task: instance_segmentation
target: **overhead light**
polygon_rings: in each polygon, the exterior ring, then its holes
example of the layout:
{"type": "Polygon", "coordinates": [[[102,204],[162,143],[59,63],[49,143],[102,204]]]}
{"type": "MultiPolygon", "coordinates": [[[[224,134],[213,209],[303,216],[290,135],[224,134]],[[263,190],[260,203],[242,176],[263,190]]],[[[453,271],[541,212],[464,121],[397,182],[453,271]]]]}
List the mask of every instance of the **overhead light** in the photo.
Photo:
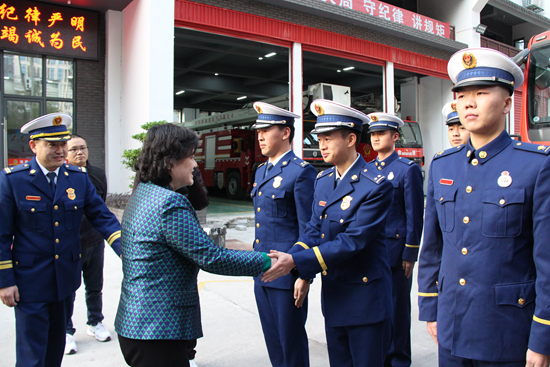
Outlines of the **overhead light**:
{"type": "Polygon", "coordinates": [[[267,54],[264,56],[267,58],[277,55],[275,54],[277,53],[273,52],[271,53],[267,54]]]}
{"type": "Polygon", "coordinates": [[[180,95],[186,92],[184,91],[186,90],[181,90],[175,93],[176,95],[180,95]]]}
{"type": "Polygon", "coordinates": [[[340,71],[342,70],[337,70],[338,73],[342,72],[340,71]]]}
{"type": "Polygon", "coordinates": [[[484,34],[487,28],[487,26],[482,24],[480,24],[475,27],[475,31],[481,35],[485,35],[484,34]]]}
{"type": "Polygon", "coordinates": [[[347,71],[352,70],[356,67],[351,66],[349,67],[343,68],[344,71],[347,71]]]}
{"type": "Polygon", "coordinates": [[[242,100],[247,98],[247,96],[240,96],[242,97],[238,97],[237,100],[242,100]]]}
{"type": "Polygon", "coordinates": [[[4,80],[5,78],[6,80],[11,78],[7,77],[9,76],[4,76],[4,80]]]}
{"type": "Polygon", "coordinates": [[[72,79],[73,77],[74,76],[70,75],[66,77],[69,79],[72,79]]]}
{"type": "Polygon", "coordinates": [[[220,74],[216,73],[213,75],[217,76],[220,74]]]}
{"type": "Polygon", "coordinates": [[[257,59],[262,60],[263,60],[263,57],[260,57],[257,59]]]}

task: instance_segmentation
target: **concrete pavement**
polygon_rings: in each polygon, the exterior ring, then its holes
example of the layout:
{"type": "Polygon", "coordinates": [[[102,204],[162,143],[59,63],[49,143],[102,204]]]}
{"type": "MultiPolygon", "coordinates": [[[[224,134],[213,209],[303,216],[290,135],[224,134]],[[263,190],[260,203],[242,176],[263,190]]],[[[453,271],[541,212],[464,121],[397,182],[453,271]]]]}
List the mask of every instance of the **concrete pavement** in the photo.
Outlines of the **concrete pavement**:
{"type": "MultiPolygon", "coordinates": [[[[204,337],[198,340],[196,362],[199,367],[270,367],[253,292],[253,281],[248,277],[233,277],[219,276],[201,271],[198,276],[204,337]]],[[[119,298],[122,278],[121,264],[114,252],[107,248],[105,260],[105,283],[103,292],[105,324],[113,336],[113,341],[101,343],[86,334],[86,311],[83,286],[78,290],[73,321],[77,331],[75,335],[78,351],[75,355],[65,356],[62,367],[77,367],[99,366],[103,367],[126,366],[117,341],[113,326],[119,298]]],[[[306,327],[308,331],[311,367],[329,367],[324,330],[324,324],[320,304],[321,281],[318,277],[311,287],[309,298],[309,313],[306,327]]],[[[437,367],[437,347],[428,334],[425,323],[417,321],[418,317],[416,278],[416,270],[414,276],[412,299],[413,312],[412,313],[413,367],[437,367]]],[[[0,304],[0,366],[15,366],[15,326],[13,309],[0,304]]],[[[251,244],[254,238],[254,227],[249,227],[244,231],[228,228],[226,238],[238,240],[251,244]]],[[[208,216],[208,222],[212,221],[225,223],[238,217],[253,217],[253,213],[244,210],[239,213],[228,214],[216,213],[208,216]]]]}

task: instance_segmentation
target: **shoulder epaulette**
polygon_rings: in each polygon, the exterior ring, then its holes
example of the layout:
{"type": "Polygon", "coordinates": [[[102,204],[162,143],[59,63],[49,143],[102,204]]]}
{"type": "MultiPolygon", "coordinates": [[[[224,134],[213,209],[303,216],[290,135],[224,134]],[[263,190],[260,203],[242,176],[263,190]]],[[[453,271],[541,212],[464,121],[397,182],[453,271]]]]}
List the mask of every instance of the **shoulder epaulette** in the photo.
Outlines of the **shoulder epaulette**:
{"type": "Polygon", "coordinates": [[[450,155],[460,151],[466,146],[464,145],[458,145],[458,146],[442,151],[439,152],[434,155],[433,159],[438,159],[442,157],[450,155]]]}
{"type": "Polygon", "coordinates": [[[327,175],[333,173],[334,167],[333,167],[331,168],[330,168],[320,172],[317,177],[317,179],[318,179],[327,175]]]}
{"type": "Polygon", "coordinates": [[[266,164],[266,162],[264,162],[260,164],[256,167],[258,168],[266,164]]]}
{"type": "Polygon", "coordinates": [[[367,178],[377,184],[379,184],[384,181],[387,178],[377,173],[377,171],[366,168],[363,168],[362,172],[361,170],[361,175],[367,178]]]}
{"type": "Polygon", "coordinates": [[[532,143],[518,142],[514,142],[513,144],[514,148],[526,151],[534,152],[547,155],[550,153],[550,146],[533,144],[532,143]]]}
{"type": "Polygon", "coordinates": [[[87,171],[88,170],[84,167],[76,166],[68,164],[65,164],[64,166],[67,170],[71,171],[76,172],[86,173],[87,171]]]}
{"type": "Polygon", "coordinates": [[[309,163],[298,157],[294,157],[291,161],[295,164],[302,167],[305,167],[309,165],[309,163]]]}
{"type": "Polygon", "coordinates": [[[7,174],[18,172],[22,171],[27,170],[30,168],[30,164],[28,163],[24,163],[26,164],[21,164],[16,166],[8,167],[4,168],[4,172],[7,174]]]}
{"type": "Polygon", "coordinates": [[[400,157],[396,160],[404,164],[410,166],[408,165],[414,164],[414,161],[408,159],[403,157],[400,157]]]}

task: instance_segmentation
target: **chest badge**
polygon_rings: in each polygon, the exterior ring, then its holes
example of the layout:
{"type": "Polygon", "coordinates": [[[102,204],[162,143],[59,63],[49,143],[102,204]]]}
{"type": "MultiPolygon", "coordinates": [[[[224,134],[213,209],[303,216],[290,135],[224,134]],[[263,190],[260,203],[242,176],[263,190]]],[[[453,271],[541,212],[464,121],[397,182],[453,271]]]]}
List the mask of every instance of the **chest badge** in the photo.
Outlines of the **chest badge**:
{"type": "Polygon", "coordinates": [[[501,187],[509,187],[512,183],[512,177],[511,177],[509,172],[507,171],[503,171],[497,181],[498,185],[501,187]]]}
{"type": "Polygon", "coordinates": [[[326,207],[326,201],[319,201],[319,205],[324,207],[325,205],[326,207]]]}
{"type": "Polygon", "coordinates": [[[274,178],[273,187],[276,188],[280,187],[282,179],[284,179],[280,176],[278,176],[274,178]]]}
{"type": "Polygon", "coordinates": [[[68,198],[71,200],[75,200],[76,196],[75,194],[75,190],[71,188],[67,189],[66,191],[68,195],[68,198]]]}
{"type": "Polygon", "coordinates": [[[341,208],[343,210],[347,210],[350,206],[350,204],[353,199],[351,196],[346,196],[342,199],[341,208]]]}
{"type": "Polygon", "coordinates": [[[454,180],[450,179],[440,179],[440,184],[445,185],[447,185],[452,186],[454,182],[454,180]]]}
{"type": "Polygon", "coordinates": [[[389,180],[393,180],[394,178],[394,173],[392,172],[390,172],[388,176],[388,177],[389,180]]]}

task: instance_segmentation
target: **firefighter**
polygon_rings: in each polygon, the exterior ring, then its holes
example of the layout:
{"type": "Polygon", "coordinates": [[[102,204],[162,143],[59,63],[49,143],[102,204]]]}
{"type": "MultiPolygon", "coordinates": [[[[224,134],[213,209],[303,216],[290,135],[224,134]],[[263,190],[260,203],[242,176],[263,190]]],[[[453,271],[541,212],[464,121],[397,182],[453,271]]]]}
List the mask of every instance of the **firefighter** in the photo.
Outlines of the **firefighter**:
{"type": "Polygon", "coordinates": [[[332,101],[316,99],[311,105],[312,112],[319,117],[312,134],[317,134],[324,161],[336,165],[319,174],[315,186],[313,213],[305,231],[287,254],[280,252],[269,254],[279,259],[276,265],[262,276],[263,280],[270,281],[289,272],[295,267],[300,276],[307,279],[320,272],[322,276],[322,303],[330,365],[334,367],[382,367],[389,348],[391,336],[391,274],[385,242],[385,228],[386,216],[392,201],[393,187],[388,179],[377,170],[368,165],[355,148],[364,125],[370,120],[366,115],[354,109],[332,101]]]}
{"type": "Polygon", "coordinates": [[[470,134],[468,130],[461,124],[456,107],[456,100],[446,103],[442,109],[442,114],[445,119],[446,124],[448,128],[448,137],[451,147],[455,147],[467,144],[470,134]]]}
{"type": "Polygon", "coordinates": [[[425,218],[424,239],[419,261],[419,319],[427,322],[429,334],[439,343],[439,366],[467,366],[548,367],[550,362],[550,254],[548,250],[550,201],[550,147],[512,140],[504,127],[513,102],[512,93],[523,84],[523,71],[507,56],[493,49],[473,48],[459,51],[449,59],[448,71],[457,95],[457,110],[461,123],[471,132],[468,143],[436,154],[430,167],[425,218]]]}
{"type": "Polygon", "coordinates": [[[371,135],[371,143],[373,148],[378,154],[377,158],[370,163],[373,169],[386,176],[393,186],[393,201],[386,222],[386,242],[392,274],[392,295],[393,313],[392,322],[393,326],[392,341],[385,365],[390,366],[407,367],[411,365],[411,304],[410,295],[412,284],[412,272],[418,256],[423,223],[424,197],[422,175],[420,167],[411,160],[399,156],[395,150],[395,144],[399,137],[399,128],[405,124],[399,117],[384,113],[372,113],[368,115],[371,119],[369,131],[371,135]]]}
{"type": "MultiPolygon", "coordinates": [[[[264,156],[268,157],[268,161],[259,166],[255,174],[255,179],[251,193],[255,209],[255,236],[254,247],[255,251],[267,252],[274,250],[286,252],[292,247],[304,229],[311,216],[314,183],[317,172],[310,164],[297,157],[291,149],[291,144],[294,134],[294,121],[299,116],[277,107],[261,102],[255,102],[254,107],[258,113],[258,119],[251,129],[256,129],[260,148],[264,156]]],[[[289,274],[269,284],[262,281],[259,276],[255,278],[255,297],[266,344],[271,362],[274,367],[309,367],[308,341],[305,326],[307,315],[307,296],[310,282],[289,274]]]]}

